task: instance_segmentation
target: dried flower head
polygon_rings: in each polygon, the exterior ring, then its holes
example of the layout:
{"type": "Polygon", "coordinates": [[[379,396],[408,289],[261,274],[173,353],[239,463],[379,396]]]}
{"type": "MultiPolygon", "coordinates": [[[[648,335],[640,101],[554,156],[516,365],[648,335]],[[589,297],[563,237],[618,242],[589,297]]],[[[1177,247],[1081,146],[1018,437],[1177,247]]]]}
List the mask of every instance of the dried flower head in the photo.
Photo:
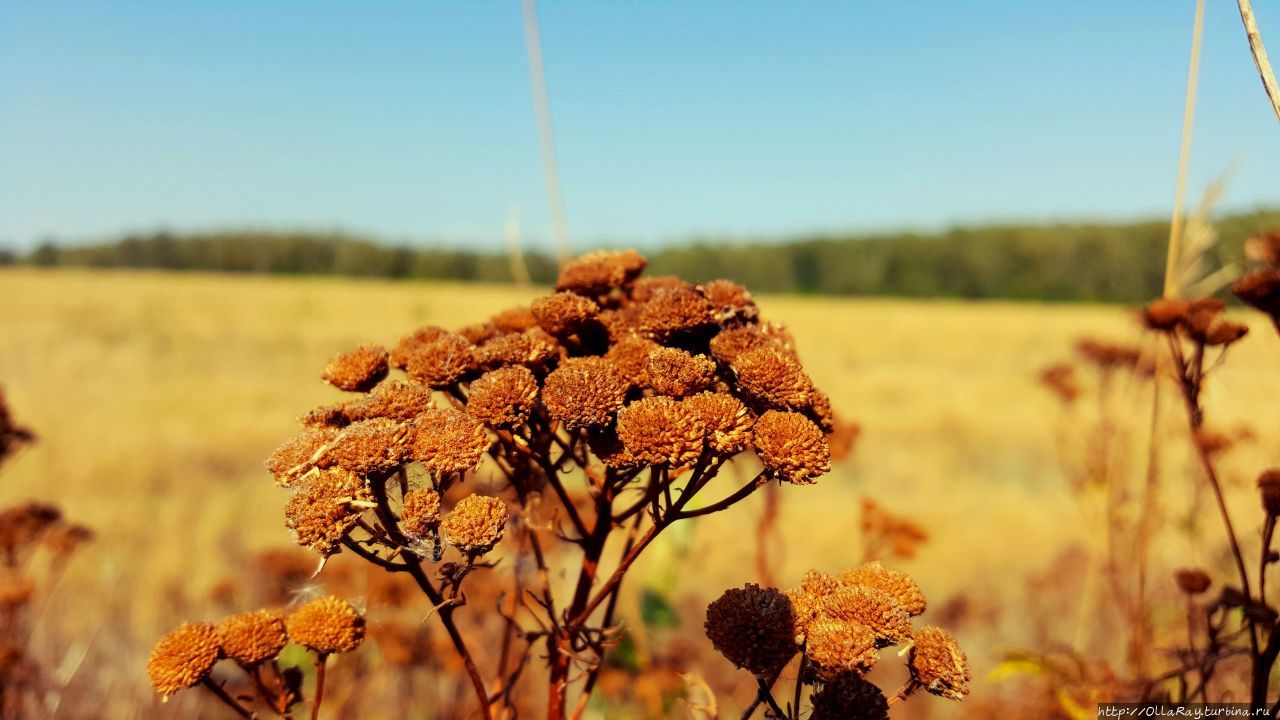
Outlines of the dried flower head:
{"type": "Polygon", "coordinates": [[[587,296],[598,296],[608,294],[614,289],[621,288],[633,281],[647,268],[647,260],[637,252],[630,250],[613,252],[603,251],[584,255],[571,262],[561,271],[556,284],[556,291],[568,291],[587,296]]]}
{"type": "Polygon", "coordinates": [[[340,403],[331,405],[321,406],[308,411],[298,418],[302,425],[313,428],[342,427],[350,423],[350,419],[346,413],[347,403],[340,403]]]}
{"type": "Polygon", "coordinates": [[[521,333],[537,327],[537,319],[528,307],[518,306],[501,311],[490,319],[490,324],[493,325],[498,334],[521,333]]]}
{"type": "Polygon", "coordinates": [[[915,633],[909,662],[913,679],[931,694],[955,700],[961,700],[968,694],[971,674],[967,658],[951,634],[940,628],[930,626],[922,628],[915,633]]]}
{"type": "Polygon", "coordinates": [[[910,618],[902,604],[892,595],[882,590],[864,585],[847,585],[824,597],[821,615],[843,622],[866,625],[874,634],[881,645],[891,645],[907,642],[913,636],[910,618]]]}
{"type": "Polygon", "coordinates": [[[658,291],[669,288],[686,286],[687,282],[678,277],[670,275],[662,276],[648,276],[637,279],[630,287],[630,298],[634,304],[648,302],[658,291]]]}
{"type": "Polygon", "coordinates": [[[495,325],[490,322],[485,322],[462,327],[458,330],[458,334],[466,339],[474,345],[478,345],[500,334],[499,330],[495,325]]]}
{"type": "Polygon", "coordinates": [[[688,332],[703,328],[713,323],[713,314],[712,307],[705,297],[694,287],[686,285],[657,290],[649,300],[640,306],[638,325],[645,334],[658,339],[666,339],[688,332]]]}
{"type": "Polygon", "coordinates": [[[1088,361],[1104,370],[1109,370],[1121,368],[1132,368],[1138,366],[1142,358],[1141,350],[1136,347],[1089,338],[1083,338],[1076,343],[1077,352],[1088,361]]]}
{"type": "Polygon", "coordinates": [[[648,354],[643,373],[643,384],[660,394],[678,398],[688,396],[706,389],[713,384],[716,367],[716,363],[705,355],[693,355],[678,348],[656,347],[648,354]]]}
{"type": "Polygon", "coordinates": [[[770,348],[782,352],[787,352],[776,340],[764,332],[761,328],[751,325],[728,327],[711,339],[709,347],[713,356],[721,363],[728,366],[740,355],[745,352],[761,348],[770,348]]]}
{"type": "Polygon", "coordinates": [[[403,531],[411,536],[420,537],[426,536],[440,525],[441,519],[441,499],[438,493],[430,488],[419,488],[411,490],[404,495],[400,514],[400,524],[403,531]]]}
{"type": "Polygon", "coordinates": [[[404,422],[411,420],[427,408],[432,406],[432,394],[430,388],[420,383],[397,380],[388,380],[379,384],[368,394],[346,404],[343,411],[347,419],[352,422],[380,418],[404,422]]]}
{"type": "Polygon", "coordinates": [[[755,418],[738,398],[725,393],[704,392],[684,399],[680,404],[700,420],[705,430],[704,441],[710,450],[721,455],[733,455],[745,449],[750,441],[755,418]]]}
{"type": "Polygon", "coordinates": [[[1212,324],[1222,316],[1226,308],[1225,302],[1216,298],[1206,297],[1189,301],[1184,327],[1191,338],[1197,340],[1202,340],[1212,324]]]}
{"type": "Polygon", "coordinates": [[[32,501],[0,510],[0,549],[11,557],[16,553],[32,546],[50,530],[58,525],[62,517],[61,511],[54,505],[32,501]]]}
{"type": "Polygon", "coordinates": [[[806,650],[811,661],[815,664],[817,676],[823,679],[832,678],[850,672],[864,673],[870,670],[878,661],[877,640],[875,633],[864,625],[833,620],[825,617],[819,617],[809,625],[806,640],[806,650]]]}
{"type": "Polygon", "coordinates": [[[618,436],[614,427],[595,429],[588,434],[588,441],[591,452],[606,466],[617,469],[624,469],[640,467],[644,464],[638,460],[626,449],[625,445],[618,436]]]}
{"type": "Polygon", "coordinates": [[[89,527],[74,523],[58,523],[48,529],[42,536],[42,544],[56,555],[64,557],[71,555],[94,538],[95,534],[89,527]]]}
{"type": "Polygon", "coordinates": [[[723,325],[744,322],[753,323],[759,319],[759,311],[749,291],[743,286],[728,280],[720,279],[701,285],[702,292],[710,304],[714,320],[723,325]]]}
{"type": "Polygon", "coordinates": [[[1189,595],[1198,595],[1207,591],[1212,583],[1210,576],[1203,570],[1198,568],[1183,568],[1174,571],[1174,580],[1180,591],[1189,595]]]}
{"type": "Polygon", "coordinates": [[[1269,516],[1280,516],[1280,468],[1271,468],[1262,472],[1257,480],[1257,486],[1260,492],[1263,507],[1269,516]]]}
{"type": "Polygon", "coordinates": [[[1144,325],[1149,329],[1161,331],[1169,331],[1174,329],[1186,319],[1190,307],[1187,301],[1174,298],[1159,298],[1149,303],[1142,309],[1141,318],[1144,325]]]}
{"type": "Polygon", "coordinates": [[[350,602],[334,596],[326,596],[305,604],[288,615],[285,621],[289,638],[294,642],[309,648],[322,655],[354,651],[365,638],[365,618],[350,602]]]}
{"type": "Polygon", "coordinates": [[[337,467],[308,473],[297,486],[285,506],[285,525],[293,532],[294,540],[298,545],[326,554],[333,552],[342,539],[356,524],[365,504],[372,502],[372,494],[361,477],[346,469],[337,467]]]}
{"type": "Polygon", "coordinates": [[[313,468],[316,462],[327,450],[329,445],[339,434],[338,430],[331,428],[310,428],[284,442],[266,461],[266,467],[273,474],[277,483],[285,487],[291,486],[296,479],[313,468]]]}
{"type": "Polygon", "coordinates": [[[794,356],[773,348],[763,347],[746,351],[737,355],[730,366],[737,380],[738,386],[748,398],[763,405],[780,409],[802,409],[810,406],[813,400],[815,389],[811,380],[794,356]]]}
{"type": "Polygon", "coordinates": [[[910,616],[919,616],[925,611],[927,603],[924,595],[917,583],[906,573],[883,567],[880,562],[873,561],[845,571],[840,575],[840,581],[846,585],[863,585],[879,589],[895,597],[910,616]]]}
{"type": "Polygon", "coordinates": [[[811,697],[812,709],[808,720],[889,720],[889,702],[878,687],[864,678],[858,673],[846,673],[824,682],[821,687],[811,697]]]}
{"type": "Polygon", "coordinates": [[[810,624],[816,620],[822,608],[823,600],[827,595],[842,587],[838,579],[826,573],[812,569],[803,576],[801,586],[785,591],[792,604],[795,615],[796,637],[797,643],[803,643],[810,624]]]}
{"type": "Polygon", "coordinates": [[[35,436],[32,431],[24,427],[19,426],[12,416],[2,388],[0,388],[0,461],[2,461],[12,453],[18,445],[33,441],[35,436]]]}
{"type": "Polygon", "coordinates": [[[516,365],[490,371],[471,383],[467,403],[467,413],[486,424],[498,428],[514,428],[526,422],[538,398],[538,384],[536,378],[528,368],[516,365]]]}
{"type": "Polygon", "coordinates": [[[599,306],[589,298],[570,292],[558,292],[533,301],[530,308],[540,327],[553,336],[567,336],[578,332],[596,321],[599,311],[599,306]]]}
{"type": "Polygon", "coordinates": [[[283,616],[275,611],[257,610],[232,615],[221,620],[215,627],[222,653],[228,658],[247,668],[251,668],[277,656],[288,642],[283,616]]]}
{"type": "Polygon", "coordinates": [[[35,592],[35,582],[23,572],[14,568],[0,568],[0,608],[8,609],[25,605],[30,602],[35,592]]]}
{"type": "Polygon", "coordinates": [[[459,501],[440,523],[444,539],[464,553],[471,556],[483,555],[492,549],[502,538],[508,517],[508,512],[505,504],[500,498],[473,494],[459,501]]]}
{"type": "Polygon", "coordinates": [[[316,460],[317,468],[340,467],[362,476],[386,472],[404,463],[408,459],[410,441],[413,433],[412,426],[383,418],[358,421],[346,427],[328,444],[327,448],[316,460]]]}
{"type": "Polygon", "coordinates": [[[475,360],[481,369],[494,369],[509,365],[522,365],[536,371],[544,368],[560,356],[561,349],[551,336],[539,330],[529,330],[524,332],[501,335],[486,342],[475,350],[475,360]]]}
{"type": "Polygon", "coordinates": [[[351,352],[340,354],[331,359],[326,366],[322,377],[325,381],[341,390],[363,392],[369,390],[386,376],[388,371],[388,353],[385,348],[375,345],[361,345],[351,352]]]}
{"type": "Polygon", "coordinates": [[[389,362],[392,367],[404,369],[409,357],[415,354],[424,346],[447,334],[447,330],[437,326],[424,326],[402,337],[390,353],[389,362]]]}
{"type": "Polygon", "coordinates": [[[795,618],[791,603],[786,595],[773,588],[762,588],[754,584],[749,584],[742,588],[729,589],[708,606],[704,629],[716,650],[737,667],[743,668],[760,677],[769,677],[781,669],[796,653],[794,622],[795,618]]]}
{"type": "Polygon", "coordinates": [[[1201,339],[1208,346],[1220,346],[1224,347],[1235,343],[1247,335],[1249,329],[1246,325],[1229,321],[1223,318],[1218,318],[1212,322],[1204,332],[1201,339]]]}
{"type": "Polygon", "coordinates": [[[454,333],[442,333],[434,340],[416,346],[405,358],[404,368],[409,377],[433,388],[446,388],[459,380],[475,366],[474,347],[466,338],[454,333]]]}
{"type": "Polygon", "coordinates": [[[476,467],[491,444],[491,440],[481,423],[464,412],[451,408],[445,409],[432,407],[420,414],[414,421],[415,434],[412,443],[412,457],[423,465],[426,470],[437,477],[468,471],[476,467]]]}
{"type": "Polygon", "coordinates": [[[217,634],[213,625],[206,623],[185,623],[164,637],[155,645],[148,658],[147,669],[154,689],[165,698],[180,690],[192,687],[206,678],[220,657],[220,652],[217,634]]]}
{"type": "Polygon", "coordinates": [[[705,428],[698,417],[681,403],[667,397],[658,396],[643,399],[630,403],[618,413],[616,432],[629,454],[644,465],[663,465],[678,467],[694,462],[702,451],[705,428]]]}
{"type": "Polygon", "coordinates": [[[564,423],[568,428],[597,427],[609,424],[624,402],[632,385],[614,364],[601,356],[569,359],[546,377],[542,392],[542,403],[551,417],[564,423]]]}
{"type": "Polygon", "coordinates": [[[794,484],[810,484],[830,470],[830,451],[825,435],[809,418],[800,413],[771,410],[764,413],[757,421],[753,431],[753,443],[764,467],[779,478],[794,484]]]}
{"type": "Polygon", "coordinates": [[[612,362],[623,374],[628,380],[637,385],[642,385],[646,381],[649,358],[650,354],[661,347],[653,341],[638,335],[630,334],[617,340],[608,350],[605,357],[612,362]]]}
{"type": "Polygon", "coordinates": [[[1247,273],[1236,281],[1233,286],[1233,293],[1244,302],[1271,317],[1280,330],[1280,267],[1269,267],[1247,273]]]}
{"type": "Polygon", "coordinates": [[[1073,403],[1079,396],[1082,391],[1072,366],[1065,364],[1055,364],[1043,370],[1040,375],[1040,382],[1067,404],[1073,403]]]}
{"type": "Polygon", "coordinates": [[[1245,243],[1245,256],[1252,261],[1265,263],[1274,267],[1280,267],[1280,228],[1270,228],[1263,231],[1257,236],[1248,239],[1245,243]]]}

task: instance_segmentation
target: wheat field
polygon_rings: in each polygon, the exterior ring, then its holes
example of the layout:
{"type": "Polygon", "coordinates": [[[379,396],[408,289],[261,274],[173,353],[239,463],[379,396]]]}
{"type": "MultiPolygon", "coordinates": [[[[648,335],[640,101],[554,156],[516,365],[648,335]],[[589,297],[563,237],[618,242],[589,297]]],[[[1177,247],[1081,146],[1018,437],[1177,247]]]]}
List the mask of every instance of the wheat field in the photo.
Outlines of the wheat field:
{"type": "MultiPolygon", "coordinates": [[[[261,462],[295,427],[298,413],[341,395],[318,379],[324,360],[363,341],[392,344],[401,334],[425,324],[462,325],[529,300],[534,292],[511,287],[328,279],[61,270],[0,269],[0,379],[16,417],[40,437],[0,473],[0,506],[32,498],[51,501],[98,534],[43,603],[35,646],[53,660],[71,716],[185,717],[201,711],[181,697],[162,707],[148,688],[143,666],[153,640],[183,619],[210,611],[209,594],[254,551],[289,545],[281,520],[282,495],[261,462]]],[[[836,571],[862,558],[858,521],[862,497],[914,519],[931,535],[915,558],[896,563],[916,577],[936,608],[944,608],[975,669],[974,705],[1026,691],[1022,681],[990,676],[1005,649],[1080,640],[1093,610],[1079,601],[1090,576],[1069,559],[1099,543],[1089,500],[1070,492],[1061,453],[1072,422],[1055,398],[1036,383],[1040,368],[1071,357],[1079,336],[1139,340],[1131,309],[1103,306],[938,302],[758,296],[763,311],[792,330],[807,368],[840,412],[863,427],[853,456],[814,486],[784,488],[776,551],[778,581],[791,585],[810,566],[836,571]],[[1050,608],[1039,594],[1047,581],[1066,599],[1050,608]]],[[[1244,517],[1257,505],[1249,484],[1258,468],[1280,464],[1280,366],[1280,342],[1264,324],[1248,319],[1254,330],[1214,378],[1208,400],[1215,424],[1243,438],[1224,464],[1234,512],[1244,517]]],[[[706,675],[726,706],[744,692],[720,685],[698,610],[725,588],[756,580],[753,548],[740,540],[761,511],[757,496],[744,509],[699,520],[694,531],[709,550],[682,557],[662,544],[639,565],[640,582],[662,583],[678,563],[682,640],[708,646],[686,669],[706,675]]],[[[1191,562],[1220,567],[1214,526],[1201,530],[1214,544],[1175,533],[1156,550],[1155,586],[1167,582],[1158,571],[1191,562]]],[[[1187,452],[1174,449],[1165,463],[1170,516],[1196,479],[1187,452]]],[[[956,717],[965,710],[939,701],[913,704],[902,717],[956,717]]],[[[1135,388],[1126,411],[1140,426],[1149,412],[1150,398],[1135,388]]],[[[396,717],[370,710],[359,717],[396,717]]]]}

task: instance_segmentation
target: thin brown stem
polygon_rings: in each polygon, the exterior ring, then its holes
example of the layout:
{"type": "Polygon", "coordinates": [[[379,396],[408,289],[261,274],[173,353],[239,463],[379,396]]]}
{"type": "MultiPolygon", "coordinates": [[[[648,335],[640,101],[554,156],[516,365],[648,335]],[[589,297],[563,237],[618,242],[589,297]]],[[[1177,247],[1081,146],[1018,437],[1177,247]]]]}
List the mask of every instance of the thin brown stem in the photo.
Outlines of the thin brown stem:
{"type": "Polygon", "coordinates": [[[312,706],[311,716],[311,720],[317,720],[319,717],[320,710],[324,695],[326,677],[327,659],[328,655],[325,653],[320,653],[317,658],[316,663],[316,675],[315,688],[312,706]]]}
{"type": "Polygon", "coordinates": [[[778,704],[772,693],[771,683],[764,678],[756,676],[758,686],[757,695],[758,699],[769,707],[778,719],[783,719],[789,717],[778,704]]]}
{"type": "Polygon", "coordinates": [[[241,717],[251,720],[256,720],[257,715],[246,708],[237,700],[233,697],[220,685],[207,676],[201,682],[203,686],[211,692],[241,717]]]}
{"type": "Polygon", "coordinates": [[[890,707],[904,701],[920,687],[914,678],[909,680],[897,691],[893,695],[889,697],[887,702],[890,707]]]}

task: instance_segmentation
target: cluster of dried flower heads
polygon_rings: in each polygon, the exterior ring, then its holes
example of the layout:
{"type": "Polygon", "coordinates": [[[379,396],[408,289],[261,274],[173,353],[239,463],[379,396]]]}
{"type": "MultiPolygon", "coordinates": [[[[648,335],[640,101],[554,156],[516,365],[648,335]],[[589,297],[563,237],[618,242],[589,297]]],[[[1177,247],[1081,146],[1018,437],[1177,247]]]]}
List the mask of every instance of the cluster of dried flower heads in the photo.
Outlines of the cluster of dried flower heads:
{"type": "Polygon", "coordinates": [[[904,573],[870,562],[835,575],[813,570],[805,574],[799,587],[784,591],[752,584],[729,590],[708,606],[705,630],[716,649],[733,664],[752,673],[758,681],[758,698],[778,720],[808,717],[817,720],[885,720],[889,707],[920,689],[942,697],[959,700],[968,694],[971,675],[967,659],[949,632],[936,627],[913,628],[912,619],[926,611],[926,599],[916,582],[904,573]],[[879,662],[881,649],[904,644],[908,658],[909,679],[889,698],[863,677],[879,662]],[[791,702],[783,707],[773,693],[782,670],[799,654],[800,662],[791,702]],[[810,713],[802,715],[801,707],[804,686],[812,686],[810,713]]]}
{"type": "Polygon", "coordinates": [[[303,432],[285,442],[266,462],[277,483],[289,491],[284,521],[297,543],[326,559],[345,552],[414,581],[460,657],[483,717],[510,714],[517,684],[531,682],[530,659],[546,658],[546,710],[551,719],[580,714],[597,681],[606,650],[616,642],[617,598],[624,576],[645,549],[667,526],[734,506],[771,482],[807,486],[828,471],[833,454],[827,436],[840,426],[851,436],[855,426],[835,421],[829,399],[807,375],[786,329],[764,321],[748,290],[727,280],[696,284],[671,277],[641,278],[648,261],[634,251],[592,253],[564,266],[553,293],[457,331],[429,325],[407,334],[391,348],[368,344],[333,358],[323,370],[323,380],[353,396],[302,415],[303,432]],[[508,556],[507,591],[493,609],[506,620],[500,643],[481,643],[467,636],[467,620],[456,611],[467,603],[467,578],[490,574],[508,556]],[[721,489],[732,477],[721,469],[750,448],[759,464],[749,480],[721,489]]]}

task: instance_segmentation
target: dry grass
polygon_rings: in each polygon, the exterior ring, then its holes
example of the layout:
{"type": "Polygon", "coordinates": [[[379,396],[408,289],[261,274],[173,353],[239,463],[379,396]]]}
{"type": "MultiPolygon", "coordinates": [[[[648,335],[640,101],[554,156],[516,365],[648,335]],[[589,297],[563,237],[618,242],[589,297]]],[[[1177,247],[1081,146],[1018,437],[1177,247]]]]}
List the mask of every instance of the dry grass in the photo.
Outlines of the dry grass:
{"type": "MultiPolygon", "coordinates": [[[[407,328],[429,323],[459,326],[528,300],[530,294],[510,288],[332,280],[8,269],[1,271],[0,378],[17,418],[38,431],[41,439],[5,469],[0,506],[24,499],[50,499],[100,534],[75,563],[46,609],[44,642],[60,659],[71,650],[65,638],[81,638],[89,654],[67,684],[70,699],[79,687],[110,685],[111,717],[153,716],[155,706],[142,669],[151,642],[182,619],[201,615],[209,592],[247,552],[288,543],[280,524],[282,499],[260,462],[295,427],[290,409],[312,407],[339,396],[317,379],[324,360],[367,339],[391,343],[407,328]]],[[[775,574],[787,585],[809,566],[838,571],[861,558],[856,529],[860,496],[870,496],[890,509],[910,511],[934,537],[913,561],[896,564],[916,577],[937,608],[963,597],[969,608],[956,632],[975,668],[975,701],[998,690],[983,679],[1003,647],[1031,643],[1027,577],[1049,573],[1063,549],[1091,542],[1089,528],[1063,478],[1054,443],[1059,404],[1035,385],[1038,369],[1068,356],[1078,335],[1131,338],[1135,327],[1128,311],[1104,307],[937,303],[760,297],[764,312],[792,328],[809,372],[839,408],[864,426],[854,458],[811,488],[792,488],[783,501],[779,527],[784,549],[775,574]]],[[[1258,467],[1279,464],[1280,343],[1264,324],[1249,318],[1256,332],[1237,347],[1208,392],[1218,426],[1250,425],[1257,437],[1231,453],[1223,473],[1243,515],[1257,504],[1249,485],[1258,467]]],[[[737,540],[761,500],[755,497],[745,512],[700,521],[695,531],[716,550],[683,560],[681,592],[693,608],[752,577],[752,549],[737,540]]],[[[1161,549],[1154,567],[1197,559],[1214,566],[1204,547],[1188,542],[1161,549]]],[[[672,556],[661,543],[638,571],[655,577],[672,556]]],[[[711,677],[719,660],[709,650],[689,667],[711,677]]],[[[1083,580],[1064,571],[1057,586],[1069,597],[1083,580]]],[[[692,642],[701,643],[701,617],[684,618],[692,642]]],[[[1173,468],[1170,483],[1191,483],[1186,471],[1173,468]]],[[[932,702],[935,717],[962,710],[932,702]]],[[[1134,413],[1145,413],[1143,399],[1135,394],[1134,413]]]]}

